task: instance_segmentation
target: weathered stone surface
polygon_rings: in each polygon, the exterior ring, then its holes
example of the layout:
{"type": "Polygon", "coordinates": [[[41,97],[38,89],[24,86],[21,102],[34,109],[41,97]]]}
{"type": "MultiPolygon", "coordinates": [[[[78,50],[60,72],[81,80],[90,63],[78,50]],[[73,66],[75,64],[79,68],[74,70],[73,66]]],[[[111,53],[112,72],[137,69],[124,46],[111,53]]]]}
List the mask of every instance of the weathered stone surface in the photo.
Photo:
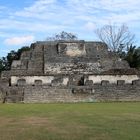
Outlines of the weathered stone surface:
{"type": "Polygon", "coordinates": [[[41,86],[43,84],[42,81],[43,80],[35,80],[34,85],[37,86],[41,86]]]}
{"type": "Polygon", "coordinates": [[[107,81],[105,80],[109,81],[109,83],[113,84],[117,84],[117,81],[122,80],[124,80],[126,84],[127,83],[131,84],[133,80],[139,80],[140,76],[139,78],[139,75],[124,75],[126,74],[122,75],[117,75],[119,74],[115,75],[111,74],[112,75],[106,75],[100,74],[102,75],[88,75],[87,79],[90,80],[92,80],[94,84],[95,83],[102,83],[100,82],[104,80],[107,81]]]}
{"type": "Polygon", "coordinates": [[[125,84],[125,80],[117,80],[117,85],[119,85],[123,86],[125,84]]]}
{"type": "Polygon", "coordinates": [[[140,79],[132,81],[132,84],[135,85],[140,86],[140,79]]]}
{"type": "Polygon", "coordinates": [[[59,74],[57,73],[66,74],[73,74],[77,73],[84,74],[98,74],[106,70],[108,70],[112,68],[129,68],[127,63],[124,61],[119,61],[118,57],[108,52],[107,46],[103,43],[99,42],[92,42],[77,41],[73,42],[42,42],[32,43],[30,51],[23,52],[23,53],[20,60],[13,61],[11,69],[14,70],[10,72],[11,75],[15,75],[19,76],[19,73],[25,75],[23,76],[28,75],[28,73],[36,75],[41,74],[39,75],[46,74],[59,74]]]}
{"type": "Polygon", "coordinates": [[[83,41],[70,41],[38,42],[31,44],[30,50],[22,53],[20,59],[13,61],[10,71],[4,71],[1,76],[0,83],[0,102],[23,102],[27,103],[42,102],[80,102],[111,101],[140,101],[140,72],[134,69],[130,69],[127,62],[120,59],[117,55],[113,53],[108,51],[107,45],[101,42],[88,42],[81,40],[83,41]]]}
{"type": "Polygon", "coordinates": [[[1,85],[0,88],[0,103],[3,102],[3,91],[1,85]]]}
{"type": "Polygon", "coordinates": [[[109,83],[110,82],[106,80],[102,80],[101,83],[102,86],[107,86],[109,83]]]}
{"type": "Polygon", "coordinates": [[[85,85],[88,86],[93,86],[93,81],[91,80],[86,80],[85,85]]]}
{"type": "Polygon", "coordinates": [[[74,86],[70,88],[62,87],[57,87],[39,86],[26,86],[25,88],[23,87],[10,87],[5,95],[5,98],[4,98],[6,102],[18,102],[33,103],[37,103],[42,102],[40,103],[59,102],[91,102],[110,101],[140,101],[140,91],[139,93],[140,87],[132,85],[125,85],[121,86],[108,84],[108,85],[103,86],[98,84],[99,85],[89,86],[74,86]]]}

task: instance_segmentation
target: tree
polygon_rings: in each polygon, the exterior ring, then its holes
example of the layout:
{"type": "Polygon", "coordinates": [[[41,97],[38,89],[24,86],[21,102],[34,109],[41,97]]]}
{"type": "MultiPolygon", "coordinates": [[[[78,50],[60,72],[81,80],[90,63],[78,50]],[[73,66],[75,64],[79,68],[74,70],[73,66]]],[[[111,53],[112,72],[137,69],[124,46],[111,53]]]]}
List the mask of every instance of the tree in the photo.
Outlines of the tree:
{"type": "Polygon", "coordinates": [[[1,59],[0,57],[0,73],[5,70],[6,70],[7,66],[7,62],[6,57],[2,57],[1,59]]]}
{"type": "Polygon", "coordinates": [[[31,49],[30,48],[26,46],[25,46],[21,48],[16,51],[13,50],[9,53],[8,54],[6,58],[7,58],[7,65],[6,69],[9,70],[11,66],[13,60],[19,60],[21,55],[23,51],[27,51],[31,49]]]}
{"type": "Polygon", "coordinates": [[[130,45],[130,47],[129,47],[125,57],[124,59],[129,63],[130,67],[135,68],[140,68],[140,48],[136,48],[136,46],[130,45]]]}
{"type": "Polygon", "coordinates": [[[0,59],[0,72],[4,70],[10,70],[12,62],[14,61],[12,60],[19,60],[21,55],[23,51],[27,51],[31,49],[30,48],[25,46],[26,47],[23,47],[19,49],[16,51],[13,50],[8,53],[7,56],[0,59]]]}
{"type": "Polygon", "coordinates": [[[78,38],[75,34],[66,32],[65,31],[61,31],[63,32],[58,33],[51,37],[47,37],[47,41],[52,41],[65,40],[69,41],[72,40],[77,40],[78,38]]]}
{"type": "Polygon", "coordinates": [[[10,51],[6,57],[7,62],[6,65],[6,70],[10,70],[11,65],[13,60],[18,60],[18,56],[16,51],[12,50],[13,51],[10,51]]]}
{"type": "Polygon", "coordinates": [[[0,60],[0,74],[1,72],[2,70],[3,72],[3,62],[1,57],[0,60]]]}
{"type": "Polygon", "coordinates": [[[132,34],[130,32],[127,26],[123,24],[121,26],[109,25],[104,25],[104,26],[100,28],[95,31],[96,35],[98,36],[101,41],[107,44],[110,51],[118,53],[122,52],[122,51],[127,48],[126,47],[133,43],[135,36],[132,34]]]}
{"type": "Polygon", "coordinates": [[[22,52],[27,51],[31,50],[30,49],[30,47],[26,46],[21,47],[23,48],[18,49],[17,54],[17,60],[19,60],[22,53],[22,52]]]}

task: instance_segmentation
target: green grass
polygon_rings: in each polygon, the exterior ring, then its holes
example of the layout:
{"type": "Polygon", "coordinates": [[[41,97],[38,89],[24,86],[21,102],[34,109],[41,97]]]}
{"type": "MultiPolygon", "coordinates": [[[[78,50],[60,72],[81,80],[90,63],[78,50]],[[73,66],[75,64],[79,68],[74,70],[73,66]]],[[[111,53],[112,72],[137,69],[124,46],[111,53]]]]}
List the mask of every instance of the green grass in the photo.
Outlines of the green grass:
{"type": "Polygon", "coordinates": [[[124,102],[126,103],[120,102],[122,103],[89,103],[67,104],[0,104],[0,140],[140,140],[140,102],[124,102]]]}

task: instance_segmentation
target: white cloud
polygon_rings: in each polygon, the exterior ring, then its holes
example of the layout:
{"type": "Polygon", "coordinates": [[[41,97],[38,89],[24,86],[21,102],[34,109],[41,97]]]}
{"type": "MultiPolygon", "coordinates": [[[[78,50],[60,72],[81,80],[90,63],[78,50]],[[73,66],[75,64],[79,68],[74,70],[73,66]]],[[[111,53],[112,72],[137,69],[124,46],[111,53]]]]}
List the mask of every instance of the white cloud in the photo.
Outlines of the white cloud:
{"type": "Polygon", "coordinates": [[[32,34],[32,32],[35,34],[42,34],[46,33],[46,37],[48,33],[54,33],[58,31],[64,30],[68,30],[73,32],[77,32],[77,34],[82,34],[83,30],[85,35],[89,33],[87,32],[90,30],[96,29],[94,28],[97,27],[110,23],[109,22],[118,24],[123,23],[125,23],[132,26],[140,23],[140,9],[139,11],[140,0],[135,1],[129,0],[87,0],[73,0],[62,0],[64,1],[56,0],[35,0],[32,4],[28,6],[21,9],[21,10],[10,13],[9,17],[5,18],[7,19],[0,18],[1,21],[0,26],[1,31],[4,30],[10,30],[15,31],[17,30],[21,32],[23,31],[27,34],[28,33],[32,34]],[[83,28],[84,28],[81,32],[79,31],[83,28]]]}
{"type": "Polygon", "coordinates": [[[5,38],[4,44],[11,46],[12,45],[24,45],[24,44],[32,42],[34,40],[34,36],[30,35],[28,36],[14,37],[6,39],[5,38]]]}
{"type": "Polygon", "coordinates": [[[36,26],[38,20],[42,24],[47,23],[56,24],[56,22],[58,27],[60,22],[62,26],[62,24],[69,19],[73,19],[75,21],[72,25],[79,26],[77,25],[76,24],[77,20],[80,21],[84,21],[88,22],[89,20],[95,23],[102,24],[109,22],[111,20],[116,23],[118,22],[120,23],[122,19],[123,21],[123,22],[127,22],[132,21],[135,17],[135,19],[139,19],[140,18],[136,16],[140,14],[139,8],[140,2],[140,0],[135,1],[129,0],[88,0],[88,3],[87,0],[71,0],[63,1],[63,3],[58,0],[38,0],[28,7],[25,7],[23,10],[15,12],[15,16],[17,16],[29,18],[36,19],[36,21],[33,26],[36,26]],[[117,18],[118,16],[123,17],[121,18],[117,18]],[[126,21],[123,20],[127,19],[126,21]],[[127,16],[130,15],[129,17],[127,16]]]}
{"type": "Polygon", "coordinates": [[[140,0],[135,1],[131,0],[88,0],[88,3],[87,0],[68,0],[69,4],[74,6],[75,7],[79,6],[78,7],[78,8],[81,7],[81,10],[84,6],[86,10],[89,9],[94,11],[95,10],[108,10],[113,12],[114,11],[120,11],[124,10],[124,9],[128,11],[131,10],[137,10],[139,9],[140,1],[140,0]]]}
{"type": "Polygon", "coordinates": [[[92,22],[88,22],[85,26],[85,28],[89,30],[89,31],[93,31],[96,27],[94,23],[92,22]]]}
{"type": "Polygon", "coordinates": [[[42,15],[46,14],[45,10],[46,12],[49,8],[50,7],[55,4],[56,0],[38,0],[34,2],[31,6],[27,7],[26,6],[23,10],[15,12],[16,13],[14,14],[18,16],[29,17],[44,18],[46,17],[43,17],[39,14],[44,14],[42,15]]]}
{"type": "Polygon", "coordinates": [[[45,10],[47,6],[51,6],[50,5],[55,3],[57,1],[55,0],[39,0],[35,2],[32,6],[25,8],[26,11],[33,12],[37,12],[35,11],[40,12],[41,12],[45,10]]]}

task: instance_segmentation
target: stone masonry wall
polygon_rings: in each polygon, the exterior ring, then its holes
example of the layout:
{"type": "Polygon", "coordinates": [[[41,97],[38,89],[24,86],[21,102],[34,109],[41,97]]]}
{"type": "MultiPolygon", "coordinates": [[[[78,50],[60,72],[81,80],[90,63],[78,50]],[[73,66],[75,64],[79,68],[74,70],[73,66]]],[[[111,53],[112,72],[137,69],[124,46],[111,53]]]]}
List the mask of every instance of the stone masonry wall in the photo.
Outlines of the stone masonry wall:
{"type": "Polygon", "coordinates": [[[140,79],[140,77],[137,75],[89,75],[87,79],[93,81],[94,84],[98,83],[99,84],[102,82],[100,81],[106,80],[110,83],[113,84],[111,83],[117,84],[118,79],[119,80],[123,80],[125,84],[126,83],[130,83],[131,84],[133,80],[137,80],[140,79]]]}
{"type": "Polygon", "coordinates": [[[94,94],[94,98],[98,101],[140,101],[140,86],[138,86],[130,84],[125,84],[127,85],[121,84],[123,85],[110,85],[104,86],[98,85],[94,85],[94,89],[95,93],[92,94],[94,94]]]}
{"type": "Polygon", "coordinates": [[[140,74],[131,70],[126,61],[121,60],[117,55],[108,51],[107,47],[104,43],[98,42],[94,42],[76,41],[72,42],[58,41],[53,42],[38,42],[31,44],[30,51],[24,52],[22,54],[20,60],[13,62],[12,66],[10,71],[6,71],[2,72],[0,82],[0,102],[23,102],[27,103],[42,102],[82,102],[111,101],[140,101],[140,74]],[[113,73],[112,69],[116,70],[113,73]]]}
{"type": "Polygon", "coordinates": [[[76,86],[72,85],[68,87],[66,86],[57,86],[52,84],[51,86],[49,85],[39,85],[41,84],[27,86],[29,85],[21,85],[13,86],[5,85],[6,89],[5,87],[2,91],[2,88],[0,88],[1,102],[16,102],[35,103],[40,103],[59,102],[91,102],[110,101],[140,101],[140,80],[135,80],[130,83],[125,84],[124,80],[120,80],[116,83],[118,84],[113,83],[109,83],[109,81],[105,80],[104,79],[101,83],[95,84],[89,82],[91,85],[76,86]]]}
{"type": "MultiPolygon", "coordinates": [[[[15,87],[14,89],[14,93],[18,93],[20,91],[19,97],[18,95],[16,99],[12,99],[14,97],[9,94],[8,93],[7,100],[8,101],[10,102],[10,95],[12,100],[13,101],[19,100],[20,102],[31,103],[41,103],[60,102],[91,102],[110,101],[140,101],[140,87],[139,87],[135,85],[129,85],[131,84],[127,85],[119,85],[121,86],[115,85],[93,85],[95,86],[73,87],[69,88],[63,87],[59,88],[57,87],[37,86],[36,87],[32,86],[28,86],[24,88],[22,87],[15,87]]],[[[9,90],[13,90],[12,88],[9,90]]]]}
{"type": "Polygon", "coordinates": [[[19,82],[25,80],[25,85],[29,86],[29,85],[33,86],[31,85],[36,85],[36,82],[37,80],[41,82],[40,84],[43,85],[51,85],[57,82],[58,85],[56,86],[62,85],[67,86],[68,82],[68,80],[69,80],[67,76],[64,77],[60,76],[54,76],[56,77],[52,76],[22,76],[18,77],[16,76],[12,76],[11,79],[11,85],[14,86],[15,86],[21,83],[19,82]]]}
{"type": "Polygon", "coordinates": [[[1,90],[0,93],[0,104],[3,100],[2,95],[3,97],[1,90]]]}
{"type": "Polygon", "coordinates": [[[59,74],[57,73],[66,74],[97,74],[110,69],[115,68],[129,68],[128,64],[124,61],[120,60],[115,54],[109,52],[106,45],[104,43],[98,42],[91,42],[79,41],[69,42],[62,41],[58,42],[38,42],[31,44],[30,50],[22,53],[21,56],[20,60],[13,61],[10,73],[10,75],[24,75],[22,76],[29,75],[38,75],[59,74]]]}
{"type": "MultiPolygon", "coordinates": [[[[46,85],[49,84],[51,85],[54,81],[61,84],[62,85],[67,86],[69,82],[70,85],[70,82],[75,85],[74,83],[75,79],[77,79],[78,78],[80,82],[80,79],[78,77],[82,78],[83,77],[84,82],[83,84],[84,86],[87,81],[92,81],[94,85],[95,84],[101,84],[102,81],[107,81],[111,84],[117,84],[117,82],[123,80],[125,85],[125,82],[127,85],[127,83],[131,84],[133,80],[139,80],[140,78],[138,75],[80,75],[76,74],[78,75],[59,75],[37,76],[11,76],[11,80],[10,84],[13,86],[18,85],[18,81],[23,80],[25,80],[25,84],[28,85],[35,85],[35,81],[38,80],[42,81],[42,85],[46,85]]],[[[78,80],[75,81],[78,82],[78,80]]]]}

